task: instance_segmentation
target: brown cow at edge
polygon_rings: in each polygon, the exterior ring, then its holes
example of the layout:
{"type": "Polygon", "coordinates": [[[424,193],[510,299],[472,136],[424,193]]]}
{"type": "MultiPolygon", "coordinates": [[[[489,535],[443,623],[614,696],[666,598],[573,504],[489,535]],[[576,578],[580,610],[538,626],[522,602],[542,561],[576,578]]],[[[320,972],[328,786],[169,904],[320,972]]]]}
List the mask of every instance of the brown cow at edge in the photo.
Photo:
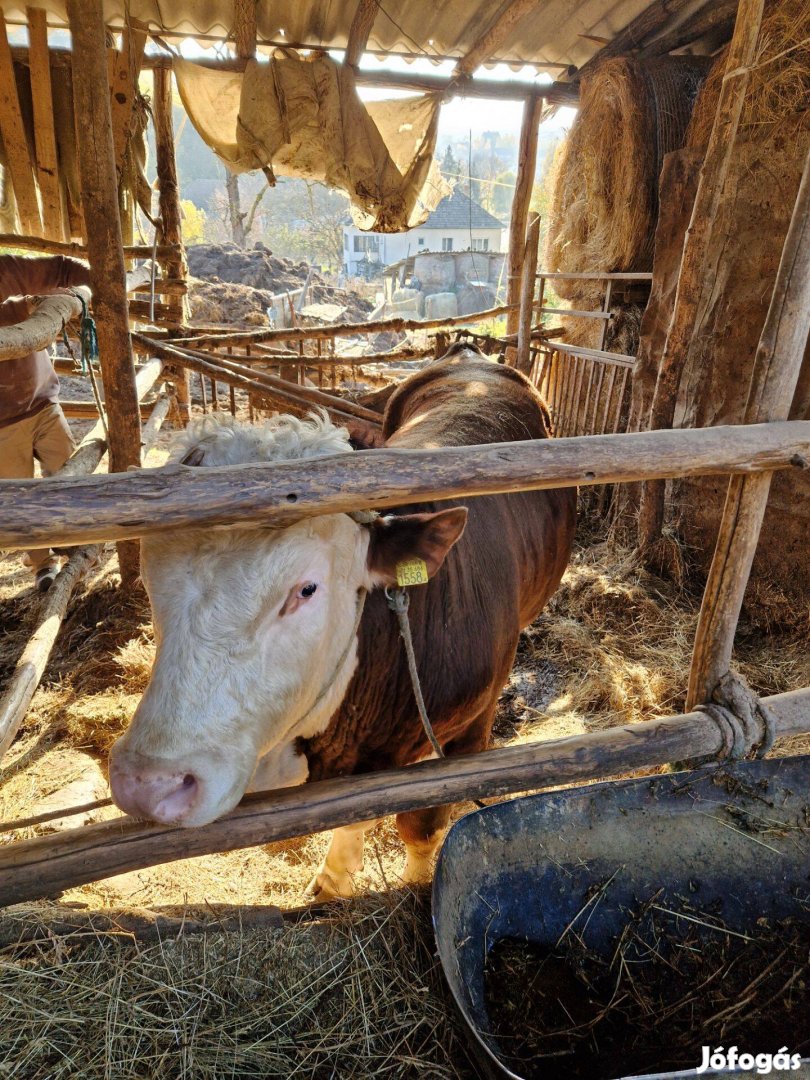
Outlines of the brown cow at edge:
{"type": "MultiPolygon", "coordinates": [[[[404,507],[364,525],[344,514],[327,515],[275,529],[191,530],[143,541],[143,576],[153,605],[157,652],[151,680],[128,731],[113,748],[109,779],[118,806],[134,815],[185,825],[204,824],[232,808],[246,791],[402,766],[431,755],[418,714],[396,619],[388,607],[382,586],[394,584],[396,563],[415,556],[427,562],[430,583],[410,589],[410,620],[424,697],[436,736],[448,756],[484,750],[489,741],[496,704],[513,662],[521,629],[534,620],[558,585],[570,557],[575,527],[575,490],[561,489],[467,499],[465,508],[451,502],[404,507]]],[[[443,359],[404,382],[389,400],[383,423],[384,445],[394,448],[433,448],[546,438],[551,424],[543,401],[522,374],[457,345],[443,359]]],[[[279,417],[257,428],[207,418],[188,431],[182,460],[204,466],[319,456],[350,451],[347,432],[326,420],[279,417]]],[[[396,823],[407,848],[406,881],[425,878],[449,816],[449,806],[399,814],[396,823]]],[[[319,898],[351,893],[352,875],[362,868],[364,825],[339,829],[311,888],[319,898]]]]}

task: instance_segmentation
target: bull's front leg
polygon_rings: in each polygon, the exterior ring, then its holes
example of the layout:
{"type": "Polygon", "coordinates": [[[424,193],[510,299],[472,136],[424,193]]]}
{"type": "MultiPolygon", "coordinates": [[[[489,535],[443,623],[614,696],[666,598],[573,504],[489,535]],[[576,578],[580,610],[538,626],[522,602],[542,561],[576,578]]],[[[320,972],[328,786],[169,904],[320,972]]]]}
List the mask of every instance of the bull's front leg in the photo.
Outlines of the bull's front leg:
{"type": "Polygon", "coordinates": [[[338,898],[351,898],[355,892],[354,877],[363,869],[365,832],[376,824],[378,819],[338,828],[334,831],[328,852],[306,891],[316,902],[324,902],[338,898]]]}

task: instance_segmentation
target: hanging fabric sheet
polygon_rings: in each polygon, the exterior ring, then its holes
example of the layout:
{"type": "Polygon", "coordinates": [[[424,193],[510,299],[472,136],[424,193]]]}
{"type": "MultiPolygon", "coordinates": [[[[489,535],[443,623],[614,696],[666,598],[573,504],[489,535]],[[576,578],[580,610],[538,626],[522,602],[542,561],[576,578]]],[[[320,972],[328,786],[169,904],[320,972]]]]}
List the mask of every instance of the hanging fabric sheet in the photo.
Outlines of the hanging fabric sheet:
{"type": "Polygon", "coordinates": [[[300,58],[284,54],[267,61],[249,60],[244,73],[213,70],[188,60],[174,59],[175,75],[184,106],[198,133],[232,171],[270,170],[280,175],[316,180],[348,193],[355,223],[361,229],[396,233],[422,223],[450,189],[440,174],[434,155],[441,100],[438,95],[423,95],[365,103],[358,96],[353,73],[328,57],[300,58]]]}

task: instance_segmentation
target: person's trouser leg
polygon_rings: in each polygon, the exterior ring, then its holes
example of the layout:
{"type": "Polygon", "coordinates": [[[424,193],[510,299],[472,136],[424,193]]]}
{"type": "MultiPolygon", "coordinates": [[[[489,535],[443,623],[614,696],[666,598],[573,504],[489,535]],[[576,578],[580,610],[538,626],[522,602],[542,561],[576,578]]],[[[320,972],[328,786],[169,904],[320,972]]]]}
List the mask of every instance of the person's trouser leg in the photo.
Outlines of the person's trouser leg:
{"type": "MultiPolygon", "coordinates": [[[[33,435],[33,455],[40,464],[42,475],[46,477],[58,472],[74,451],[75,443],[61,408],[57,403],[48,406],[36,414],[33,435]]],[[[53,557],[51,550],[46,548],[29,550],[28,554],[32,567],[36,571],[49,563],[53,557]]]]}
{"type": "MultiPolygon", "coordinates": [[[[34,435],[39,413],[0,429],[0,479],[25,479],[34,477],[34,435]]],[[[27,553],[31,567],[35,571],[47,562],[50,555],[49,549],[37,549],[27,553]]]]}

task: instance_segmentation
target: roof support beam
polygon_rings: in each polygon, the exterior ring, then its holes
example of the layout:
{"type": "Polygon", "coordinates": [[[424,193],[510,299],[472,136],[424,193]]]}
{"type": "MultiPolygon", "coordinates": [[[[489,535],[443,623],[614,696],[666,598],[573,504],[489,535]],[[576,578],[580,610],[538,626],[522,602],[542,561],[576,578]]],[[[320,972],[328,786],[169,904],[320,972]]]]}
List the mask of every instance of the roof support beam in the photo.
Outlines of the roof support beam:
{"type": "Polygon", "coordinates": [[[539,125],[543,116],[544,102],[542,97],[536,96],[525,100],[520,136],[517,177],[511,212],[509,250],[507,260],[507,305],[512,305],[507,316],[507,334],[516,334],[519,328],[520,316],[518,305],[520,298],[522,269],[530,203],[535,176],[539,125]]]}
{"type": "Polygon", "coordinates": [[[471,76],[480,65],[490,59],[507,39],[517,25],[526,15],[537,7],[536,0],[512,0],[471,48],[466,55],[459,59],[454,72],[455,76],[471,76]]]}
{"type": "Polygon", "coordinates": [[[257,34],[256,0],[235,0],[234,7],[234,21],[233,32],[237,55],[242,58],[252,58],[256,54],[257,34]]]}
{"type": "Polygon", "coordinates": [[[369,36],[375,20],[378,9],[378,0],[359,0],[350,29],[344,59],[344,63],[347,67],[356,68],[366,47],[369,36]]]}

